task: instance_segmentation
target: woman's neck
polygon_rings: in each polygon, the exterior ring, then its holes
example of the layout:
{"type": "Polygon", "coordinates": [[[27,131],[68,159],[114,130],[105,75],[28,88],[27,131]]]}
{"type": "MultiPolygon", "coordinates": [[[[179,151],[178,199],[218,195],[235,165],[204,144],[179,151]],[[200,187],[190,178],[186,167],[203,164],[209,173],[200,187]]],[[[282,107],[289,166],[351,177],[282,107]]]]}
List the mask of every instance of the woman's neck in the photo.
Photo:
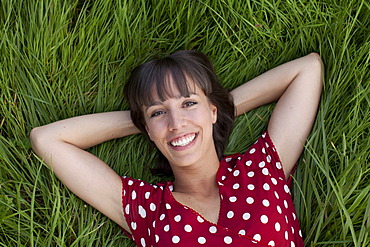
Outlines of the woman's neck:
{"type": "Polygon", "coordinates": [[[206,197],[212,194],[216,191],[218,191],[218,187],[216,181],[216,177],[219,166],[219,162],[217,158],[213,160],[202,165],[199,164],[197,165],[185,167],[179,167],[174,169],[174,173],[175,179],[173,183],[174,187],[174,191],[179,193],[183,193],[195,196],[202,196],[206,197]]]}

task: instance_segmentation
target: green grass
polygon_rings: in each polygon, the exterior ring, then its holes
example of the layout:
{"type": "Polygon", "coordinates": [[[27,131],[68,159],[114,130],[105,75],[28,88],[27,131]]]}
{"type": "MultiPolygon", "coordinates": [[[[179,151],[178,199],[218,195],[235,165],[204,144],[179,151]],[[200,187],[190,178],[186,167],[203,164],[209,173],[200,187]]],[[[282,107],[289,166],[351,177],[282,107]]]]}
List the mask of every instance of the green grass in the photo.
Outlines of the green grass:
{"type": "MultiPolygon", "coordinates": [[[[128,109],[123,97],[123,88],[132,68],[158,54],[163,55],[179,49],[197,49],[209,55],[223,84],[227,87],[233,88],[274,66],[314,51],[321,53],[326,69],[324,87],[317,119],[295,175],[294,199],[306,246],[370,246],[370,174],[369,101],[370,6],[366,0],[289,0],[285,1],[209,0],[181,1],[176,0],[130,1],[98,0],[94,1],[50,0],[37,1],[17,0],[2,0],[0,4],[0,246],[133,246],[132,242],[120,232],[120,228],[69,192],[32,152],[28,138],[30,130],[34,127],[76,115],[115,110],[128,109]]],[[[109,163],[119,174],[156,181],[146,169],[155,156],[142,137],[138,135],[105,143],[89,150],[109,163]]],[[[274,105],[268,105],[252,111],[238,118],[226,152],[243,152],[266,127],[274,105]]]]}

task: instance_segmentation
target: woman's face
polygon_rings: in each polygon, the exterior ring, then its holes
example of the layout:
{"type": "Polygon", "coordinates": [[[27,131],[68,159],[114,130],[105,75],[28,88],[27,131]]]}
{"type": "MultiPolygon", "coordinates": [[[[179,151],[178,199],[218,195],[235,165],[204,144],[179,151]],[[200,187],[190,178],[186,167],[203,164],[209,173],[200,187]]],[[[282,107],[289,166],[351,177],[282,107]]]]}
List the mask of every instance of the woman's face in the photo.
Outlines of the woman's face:
{"type": "Polygon", "coordinates": [[[212,134],[213,125],[217,119],[217,108],[209,102],[203,91],[194,82],[189,82],[193,92],[190,92],[190,97],[183,97],[176,88],[172,87],[170,82],[170,90],[174,96],[163,101],[159,100],[159,98],[154,92],[154,101],[148,106],[143,106],[143,110],[145,118],[146,127],[149,137],[168,160],[174,170],[174,166],[190,166],[196,164],[201,164],[217,157],[212,134]]]}

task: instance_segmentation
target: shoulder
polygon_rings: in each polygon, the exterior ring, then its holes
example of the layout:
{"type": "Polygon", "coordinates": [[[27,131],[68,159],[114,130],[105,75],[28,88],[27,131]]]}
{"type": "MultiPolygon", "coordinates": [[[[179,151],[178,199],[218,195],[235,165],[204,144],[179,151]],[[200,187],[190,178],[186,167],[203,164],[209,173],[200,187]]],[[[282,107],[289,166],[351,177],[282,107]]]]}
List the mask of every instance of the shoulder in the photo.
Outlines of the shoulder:
{"type": "Polygon", "coordinates": [[[172,182],[163,182],[155,184],[151,184],[145,181],[128,177],[121,177],[122,183],[122,209],[131,234],[131,236],[136,243],[139,244],[140,239],[144,239],[148,237],[148,229],[152,228],[160,212],[164,210],[169,197],[170,192],[172,189],[172,182]]]}
{"type": "Polygon", "coordinates": [[[261,134],[261,135],[243,154],[237,153],[230,155],[224,157],[221,161],[221,163],[227,163],[231,166],[235,166],[235,162],[238,160],[241,161],[243,160],[247,162],[247,167],[249,163],[260,161],[265,161],[269,163],[273,160],[281,163],[279,155],[271,138],[267,130],[261,134]]]}
{"type": "Polygon", "coordinates": [[[153,197],[154,196],[159,196],[162,194],[166,187],[170,187],[172,186],[172,182],[162,182],[155,184],[151,184],[147,182],[140,179],[131,178],[131,177],[122,176],[121,178],[122,182],[122,198],[126,201],[138,200],[139,201],[143,199],[148,199],[153,197]]]}
{"type": "Polygon", "coordinates": [[[237,153],[232,155],[226,156],[221,160],[220,164],[219,177],[221,181],[230,175],[235,176],[239,174],[239,173],[247,175],[249,178],[254,177],[258,177],[267,175],[271,176],[275,178],[284,178],[284,173],[281,161],[276,149],[269,135],[268,131],[265,131],[247,150],[244,154],[237,153]]]}

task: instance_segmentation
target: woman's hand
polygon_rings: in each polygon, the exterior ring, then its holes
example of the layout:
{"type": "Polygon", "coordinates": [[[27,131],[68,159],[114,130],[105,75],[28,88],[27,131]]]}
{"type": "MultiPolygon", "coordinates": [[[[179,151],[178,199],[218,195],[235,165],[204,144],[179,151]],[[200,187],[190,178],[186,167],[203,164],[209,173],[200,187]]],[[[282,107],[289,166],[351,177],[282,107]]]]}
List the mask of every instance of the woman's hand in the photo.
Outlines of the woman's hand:
{"type": "Polygon", "coordinates": [[[315,119],[322,88],[322,76],[323,66],[320,56],[316,53],[312,53],[308,55],[283,64],[262,74],[232,91],[236,108],[236,116],[257,107],[278,100],[277,104],[270,119],[268,130],[278,152],[283,165],[286,178],[288,178],[302,151],[315,119]]]}
{"type": "Polygon", "coordinates": [[[123,216],[122,209],[122,190],[121,179],[111,168],[98,158],[90,153],[83,150],[108,140],[134,134],[139,132],[133,125],[128,111],[123,112],[111,112],[87,115],[63,120],[39,127],[32,130],[30,136],[33,149],[40,158],[44,159],[45,163],[51,168],[62,182],[74,193],[82,199],[117,223],[122,227],[129,231],[127,224],[123,216]]]}

